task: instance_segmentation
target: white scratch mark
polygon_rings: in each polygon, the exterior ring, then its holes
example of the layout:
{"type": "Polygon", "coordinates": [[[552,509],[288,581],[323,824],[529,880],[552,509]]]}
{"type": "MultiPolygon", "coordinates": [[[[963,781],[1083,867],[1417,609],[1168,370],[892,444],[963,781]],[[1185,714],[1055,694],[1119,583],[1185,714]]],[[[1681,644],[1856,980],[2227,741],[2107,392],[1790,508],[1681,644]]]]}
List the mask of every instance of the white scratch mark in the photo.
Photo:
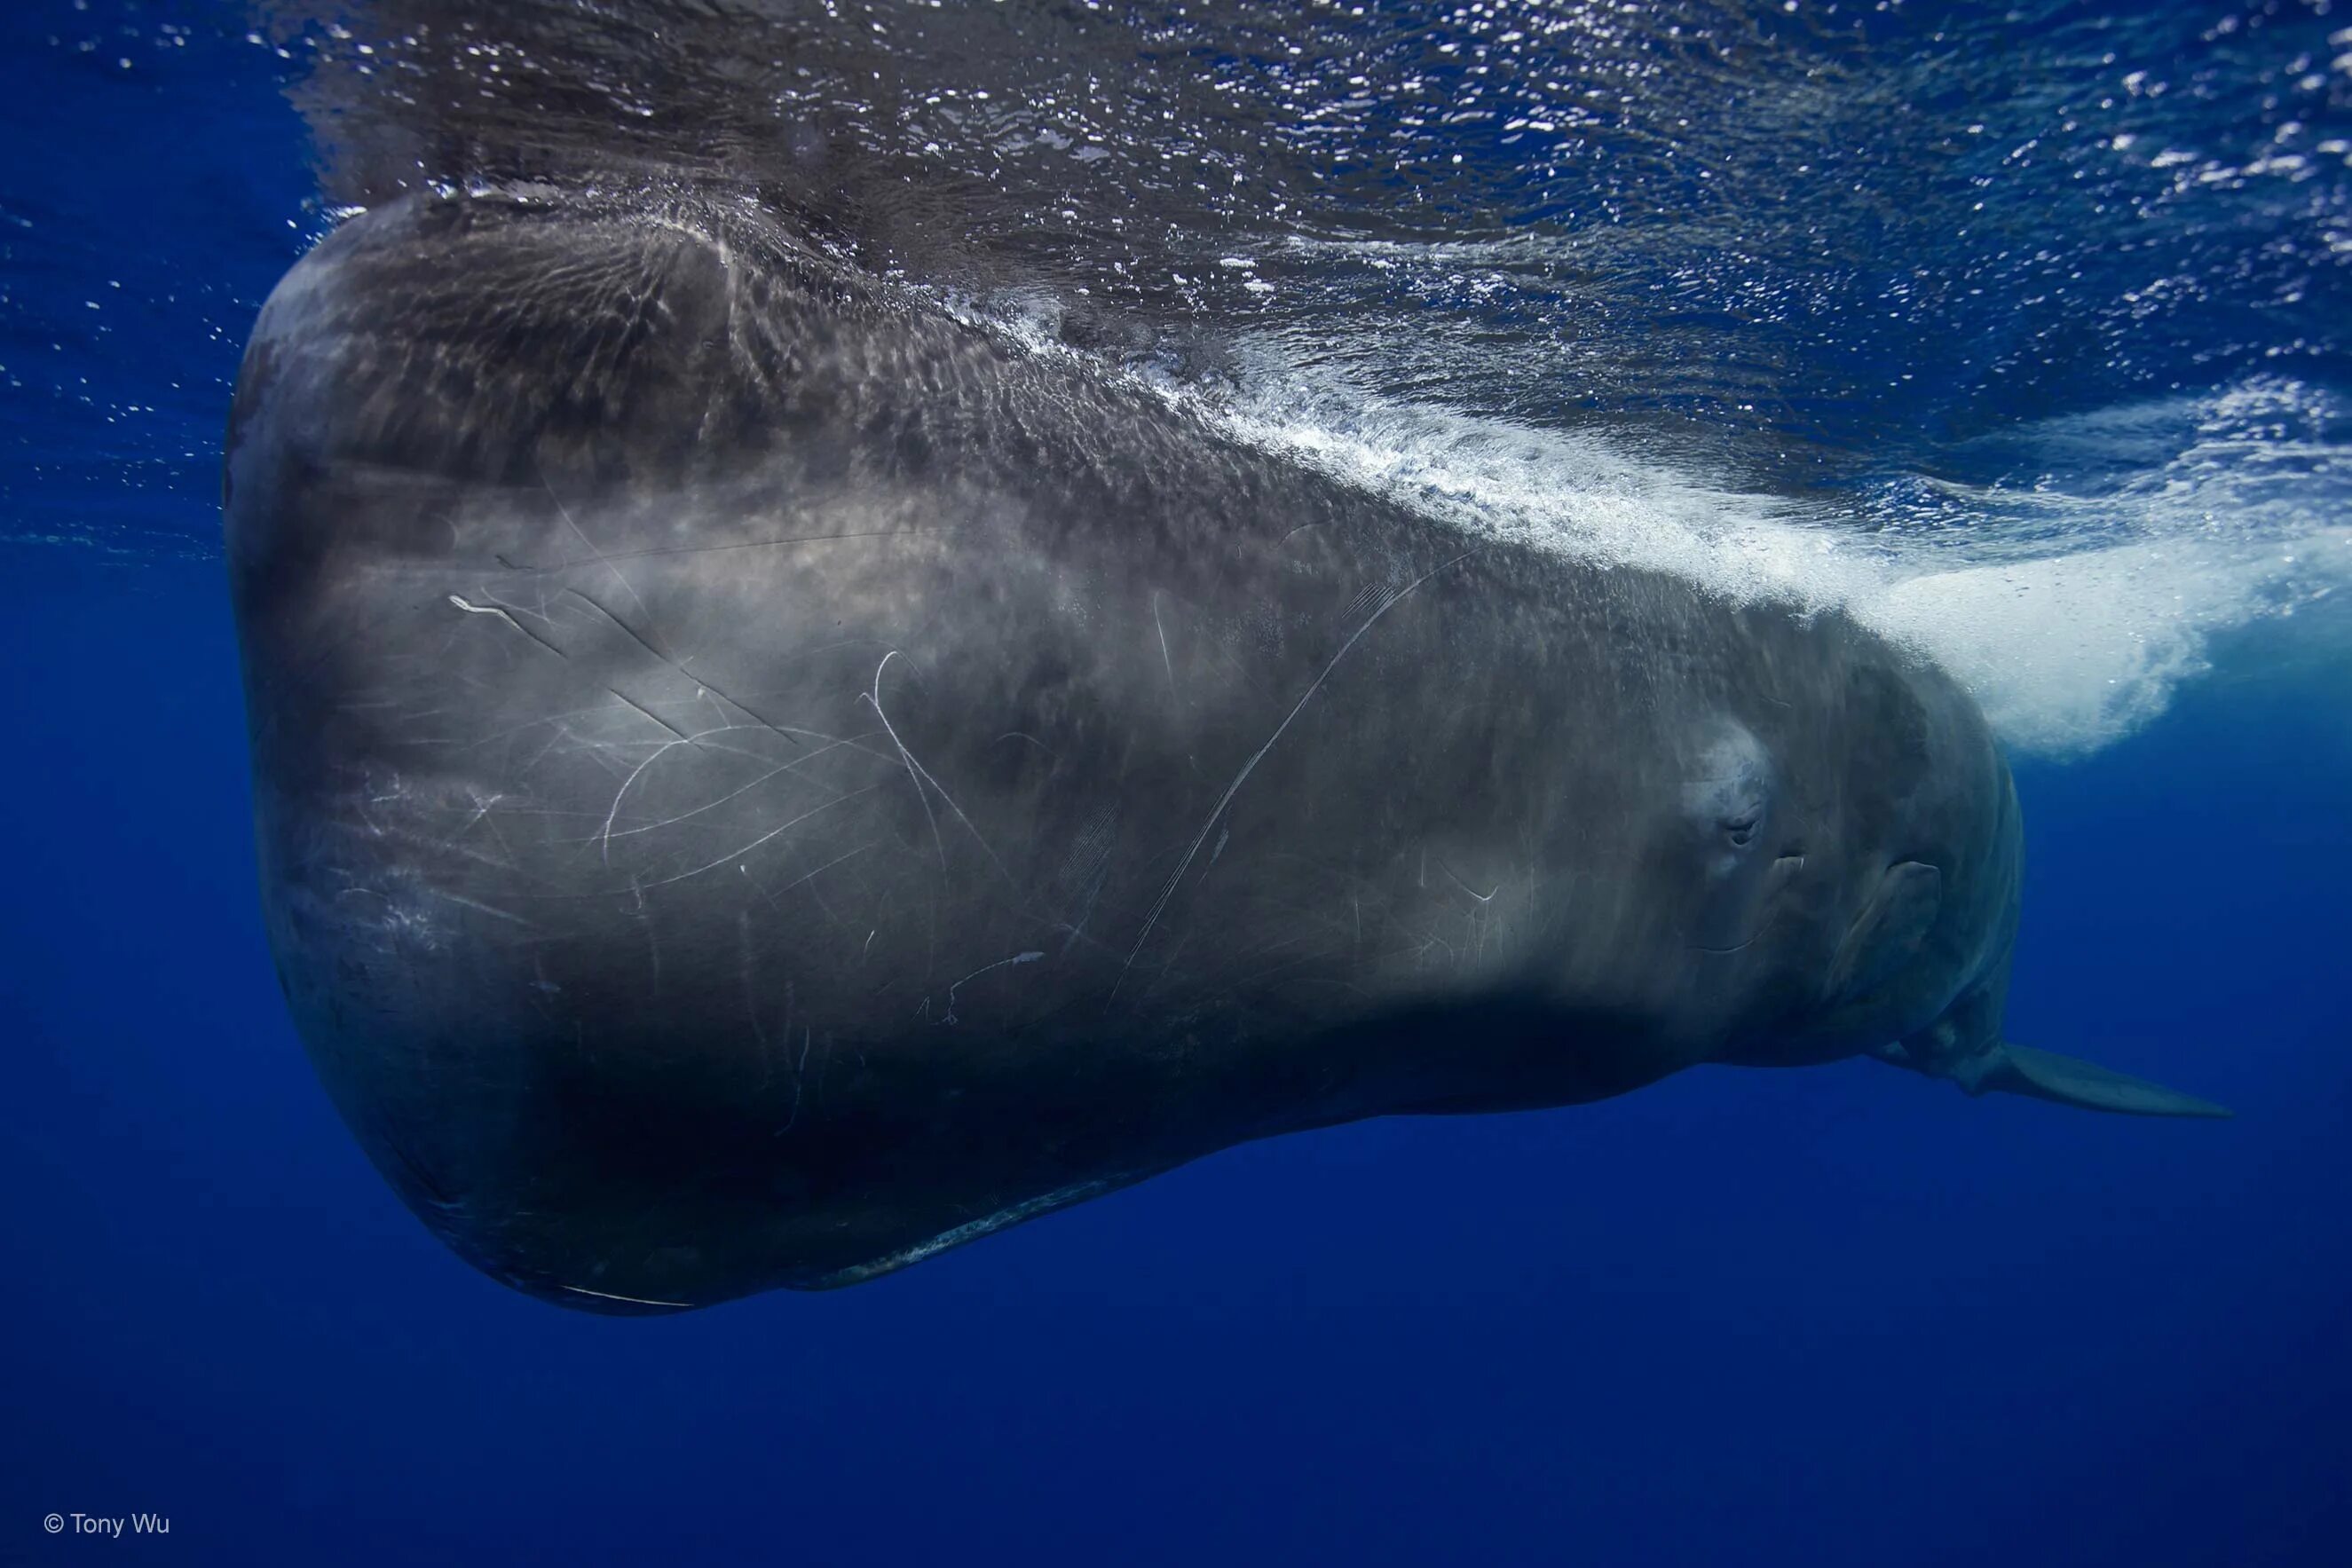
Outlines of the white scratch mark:
{"type": "Polygon", "coordinates": [[[537,924],[526,918],[465,896],[436,888],[425,887],[419,890],[430,896],[473,909],[482,914],[521,925],[529,929],[539,929],[537,924]]]}
{"type": "MultiPolygon", "coordinates": [[[[1441,869],[1458,888],[1483,905],[1491,902],[1500,891],[1500,883],[1487,893],[1480,894],[1468,884],[1440,857],[1441,869]]],[[[1424,865],[1426,852],[1424,849],[1424,865]]]]}
{"type": "Polygon", "coordinates": [[[961,986],[983,974],[1009,966],[1017,966],[1041,960],[1045,955],[1041,951],[1032,949],[985,966],[963,977],[950,986],[946,1006],[940,1022],[944,1025],[956,1023],[958,1019],[955,1011],[957,993],[961,986]]]}
{"type": "Polygon", "coordinates": [[[667,878],[633,885],[638,893],[679,882],[723,865],[760,847],[778,835],[835,805],[878,789],[879,785],[873,785],[823,803],[762,834],[751,841],[696,868],[667,878]]]}
{"type": "Polygon", "coordinates": [[[1275,729],[1265,743],[1246,760],[1211,813],[1151,907],[1142,930],[1121,969],[1120,979],[1111,988],[1114,998],[1184,874],[1222,815],[1264,757],[1268,754],[1340,662],[1381,617],[1425,582],[1476,551],[1464,551],[1433,569],[1381,603],[1333,656],[1275,729]]]}
{"type": "Polygon", "coordinates": [[[655,630],[649,611],[633,586],[613,559],[604,554],[578,524],[547,479],[542,467],[540,473],[541,484],[562,519],[591,554],[591,558],[606,568],[628,596],[644,620],[649,637],[655,630]]]}
{"type": "Polygon", "coordinates": [[[794,1127],[802,1105],[804,1090],[805,1065],[809,1052],[813,1026],[803,1025],[803,1042],[794,1070],[794,1093],[792,1108],[786,1123],[775,1135],[781,1136],[794,1127]]]}
{"type": "Polygon", "coordinates": [[[561,1283],[559,1288],[572,1292],[601,1299],[650,1306],[684,1309],[690,1309],[696,1304],[688,1302],[640,1298],[561,1283]]]}
{"type": "Polygon", "coordinates": [[[476,792],[477,809],[459,831],[461,834],[471,830],[501,800],[506,798],[503,792],[490,794],[486,800],[476,792]]]}
{"type": "Polygon", "coordinates": [[[510,613],[499,605],[477,605],[453,591],[446,596],[448,602],[466,612],[494,615],[513,624],[513,619],[510,613]]]}
{"type": "MultiPolygon", "coordinates": [[[[610,841],[614,836],[626,837],[667,827],[724,804],[774,778],[841,746],[854,744],[846,740],[835,740],[824,747],[770,770],[726,795],[649,825],[614,830],[618,811],[627,793],[645,771],[670,749],[680,745],[697,745],[709,737],[736,730],[772,728],[767,726],[724,725],[705,729],[674,741],[666,742],[636,766],[617,790],[600,833],[604,863],[610,865],[610,841]]],[[[734,754],[765,761],[751,752],[738,751],[734,754]]]]}
{"type": "Polygon", "coordinates": [[[787,892],[811,881],[824,872],[873,847],[868,844],[860,846],[820,865],[776,891],[787,892]]]}
{"type": "Polygon", "coordinates": [[[471,602],[459,594],[452,592],[446,595],[447,601],[465,612],[495,616],[533,643],[562,657],[565,656],[561,649],[524,626],[507,610],[499,604],[478,605],[471,602]]]}
{"type": "Polygon", "coordinates": [[[874,708],[887,734],[898,751],[911,782],[915,788],[933,836],[942,872],[947,868],[944,845],[915,760],[882,709],[879,695],[882,674],[890,659],[898,655],[898,650],[893,649],[887,652],[877,667],[871,694],[866,698],[874,708]]]}
{"type": "Polygon", "coordinates": [[[892,649],[886,653],[877,670],[871,695],[862,695],[874,708],[887,734],[898,751],[916,789],[931,830],[943,873],[947,866],[944,845],[924,787],[927,782],[971,834],[1008,885],[1017,885],[983,836],[940,783],[912,755],[884,713],[879,698],[882,674],[890,659],[898,656],[899,650],[892,649]]]}
{"type": "Polygon", "coordinates": [[[1171,698],[1177,695],[1172,672],[1172,664],[1159,607],[1159,593],[1155,591],[1151,596],[1151,605],[1155,625],[1163,656],[1163,667],[1166,674],[1171,698]]]}

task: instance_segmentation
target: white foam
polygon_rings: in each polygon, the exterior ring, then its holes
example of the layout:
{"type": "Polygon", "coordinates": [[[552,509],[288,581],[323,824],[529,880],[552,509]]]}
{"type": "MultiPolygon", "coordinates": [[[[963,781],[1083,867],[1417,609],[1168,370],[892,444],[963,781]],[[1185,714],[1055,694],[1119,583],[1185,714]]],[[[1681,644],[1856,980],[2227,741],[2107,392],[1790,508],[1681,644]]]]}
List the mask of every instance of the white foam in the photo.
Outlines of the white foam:
{"type": "Polygon", "coordinates": [[[1287,378],[1261,383],[1216,416],[1236,436],[1472,531],[1517,538],[1604,562],[1674,572],[1727,597],[1795,596],[1817,603],[1842,602],[1881,581],[1878,569],[1854,537],[1832,528],[1781,498],[1716,486],[1590,435],[1539,431],[1428,407],[1387,402],[1327,382],[1287,378]]]}
{"type": "Polygon", "coordinates": [[[2139,544],[1918,575],[1897,580],[1855,610],[1880,631],[1925,651],[1969,685],[2004,739],[2019,749],[2055,756],[2084,754],[2126,735],[2162,713],[2180,682],[2204,672],[2210,639],[2268,615],[2283,615],[2352,580],[2352,528],[2311,535],[2292,553],[2185,543],[2139,544]]]}
{"type": "Polygon", "coordinates": [[[2119,738],[2163,712],[2178,685],[2203,671],[2213,637],[2352,585],[2352,528],[2337,522],[2352,492],[2352,455],[2325,436],[2344,421],[2325,398],[2294,382],[2252,382],[2209,398],[2082,417],[2014,438],[2064,451],[2087,478],[2070,485],[2043,474],[2021,487],[1927,485],[1935,527],[1920,527],[1916,503],[1833,515],[1769,496],[1717,486],[1591,435],[1544,432],[1370,397],[1327,378],[1257,366],[1242,398],[1216,412],[1233,434],[1470,530],[1516,536],[1603,562],[1671,571],[1729,599],[1792,598],[1811,608],[1838,607],[1942,664],[1974,691],[2003,739],[2021,751],[2079,755],[2119,738]]]}

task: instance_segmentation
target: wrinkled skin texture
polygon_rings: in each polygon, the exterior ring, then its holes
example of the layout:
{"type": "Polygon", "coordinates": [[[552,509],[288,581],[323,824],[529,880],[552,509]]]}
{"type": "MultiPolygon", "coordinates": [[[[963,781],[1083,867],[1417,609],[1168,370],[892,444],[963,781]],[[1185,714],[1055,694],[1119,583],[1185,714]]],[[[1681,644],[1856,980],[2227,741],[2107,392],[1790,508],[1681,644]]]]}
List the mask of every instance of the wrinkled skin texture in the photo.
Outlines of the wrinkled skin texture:
{"type": "Polygon", "coordinates": [[[1995,1045],[2016,907],[2019,825],[2007,771],[1975,707],[1951,682],[1838,617],[1715,601],[1674,580],[1454,531],[1230,441],[1161,397],[996,340],[744,220],[483,198],[400,203],[347,224],[279,286],[247,350],[229,435],[227,542],[251,709],[264,903],[281,977],[301,1034],[342,1113],[401,1195],[466,1259],[515,1287],[593,1311],[666,1311],[774,1287],[842,1284],[1244,1140],[1374,1114],[1549,1106],[1615,1095],[1697,1062],[1818,1063],[1911,1040],[1948,1058],[1995,1045]]]}

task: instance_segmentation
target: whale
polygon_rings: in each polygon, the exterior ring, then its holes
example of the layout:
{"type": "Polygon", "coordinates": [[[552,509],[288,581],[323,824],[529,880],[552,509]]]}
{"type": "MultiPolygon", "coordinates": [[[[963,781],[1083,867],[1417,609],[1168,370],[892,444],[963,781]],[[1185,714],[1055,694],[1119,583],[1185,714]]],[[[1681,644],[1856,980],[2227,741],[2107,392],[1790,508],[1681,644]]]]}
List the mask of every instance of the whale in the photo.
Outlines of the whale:
{"type": "Polygon", "coordinates": [[[247,695],[262,914],[290,1018],[335,1107],[397,1195],[460,1258],[517,1291],[591,1312],[666,1314],[770,1290],[849,1285],[1245,1141],[1381,1115],[1490,1113],[1594,1103],[1700,1065],[1802,1066],[1866,1056],[1960,1085],[2114,1113],[2226,1115],[2204,1100],[2004,1038],[2000,1022],[2019,925],[2021,826],[2011,770],[1976,704],[1953,678],[1832,608],[1720,592],[1506,530],[1471,530],[1240,440],[1192,398],[957,312],[742,204],[541,188],[415,193],[349,218],[294,266],[263,307],[240,366],[225,447],[225,549],[247,695]]]}

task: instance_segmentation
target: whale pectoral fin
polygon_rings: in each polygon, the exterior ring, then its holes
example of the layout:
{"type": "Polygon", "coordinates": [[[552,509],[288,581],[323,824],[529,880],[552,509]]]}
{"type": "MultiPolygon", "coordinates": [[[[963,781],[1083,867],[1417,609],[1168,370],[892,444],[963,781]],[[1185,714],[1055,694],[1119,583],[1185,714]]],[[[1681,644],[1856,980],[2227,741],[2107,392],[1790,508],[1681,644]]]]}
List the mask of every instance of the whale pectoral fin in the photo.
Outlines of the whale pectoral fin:
{"type": "Polygon", "coordinates": [[[1880,1061],[1955,1082],[1972,1096],[1993,1092],[2017,1093],[2087,1110],[2152,1116],[2227,1118],[2234,1113],[2220,1105],[2071,1057],[2011,1043],[2000,1043],[1966,1054],[1937,1050],[1933,1035],[1884,1047],[1874,1053],[1880,1061]]]}
{"type": "Polygon", "coordinates": [[[2028,1095],[2088,1110],[2152,1116],[2226,1118],[2234,1114],[2225,1107],[2074,1058],[2006,1042],[1993,1052],[1972,1092],[2000,1092],[2028,1095]]]}

